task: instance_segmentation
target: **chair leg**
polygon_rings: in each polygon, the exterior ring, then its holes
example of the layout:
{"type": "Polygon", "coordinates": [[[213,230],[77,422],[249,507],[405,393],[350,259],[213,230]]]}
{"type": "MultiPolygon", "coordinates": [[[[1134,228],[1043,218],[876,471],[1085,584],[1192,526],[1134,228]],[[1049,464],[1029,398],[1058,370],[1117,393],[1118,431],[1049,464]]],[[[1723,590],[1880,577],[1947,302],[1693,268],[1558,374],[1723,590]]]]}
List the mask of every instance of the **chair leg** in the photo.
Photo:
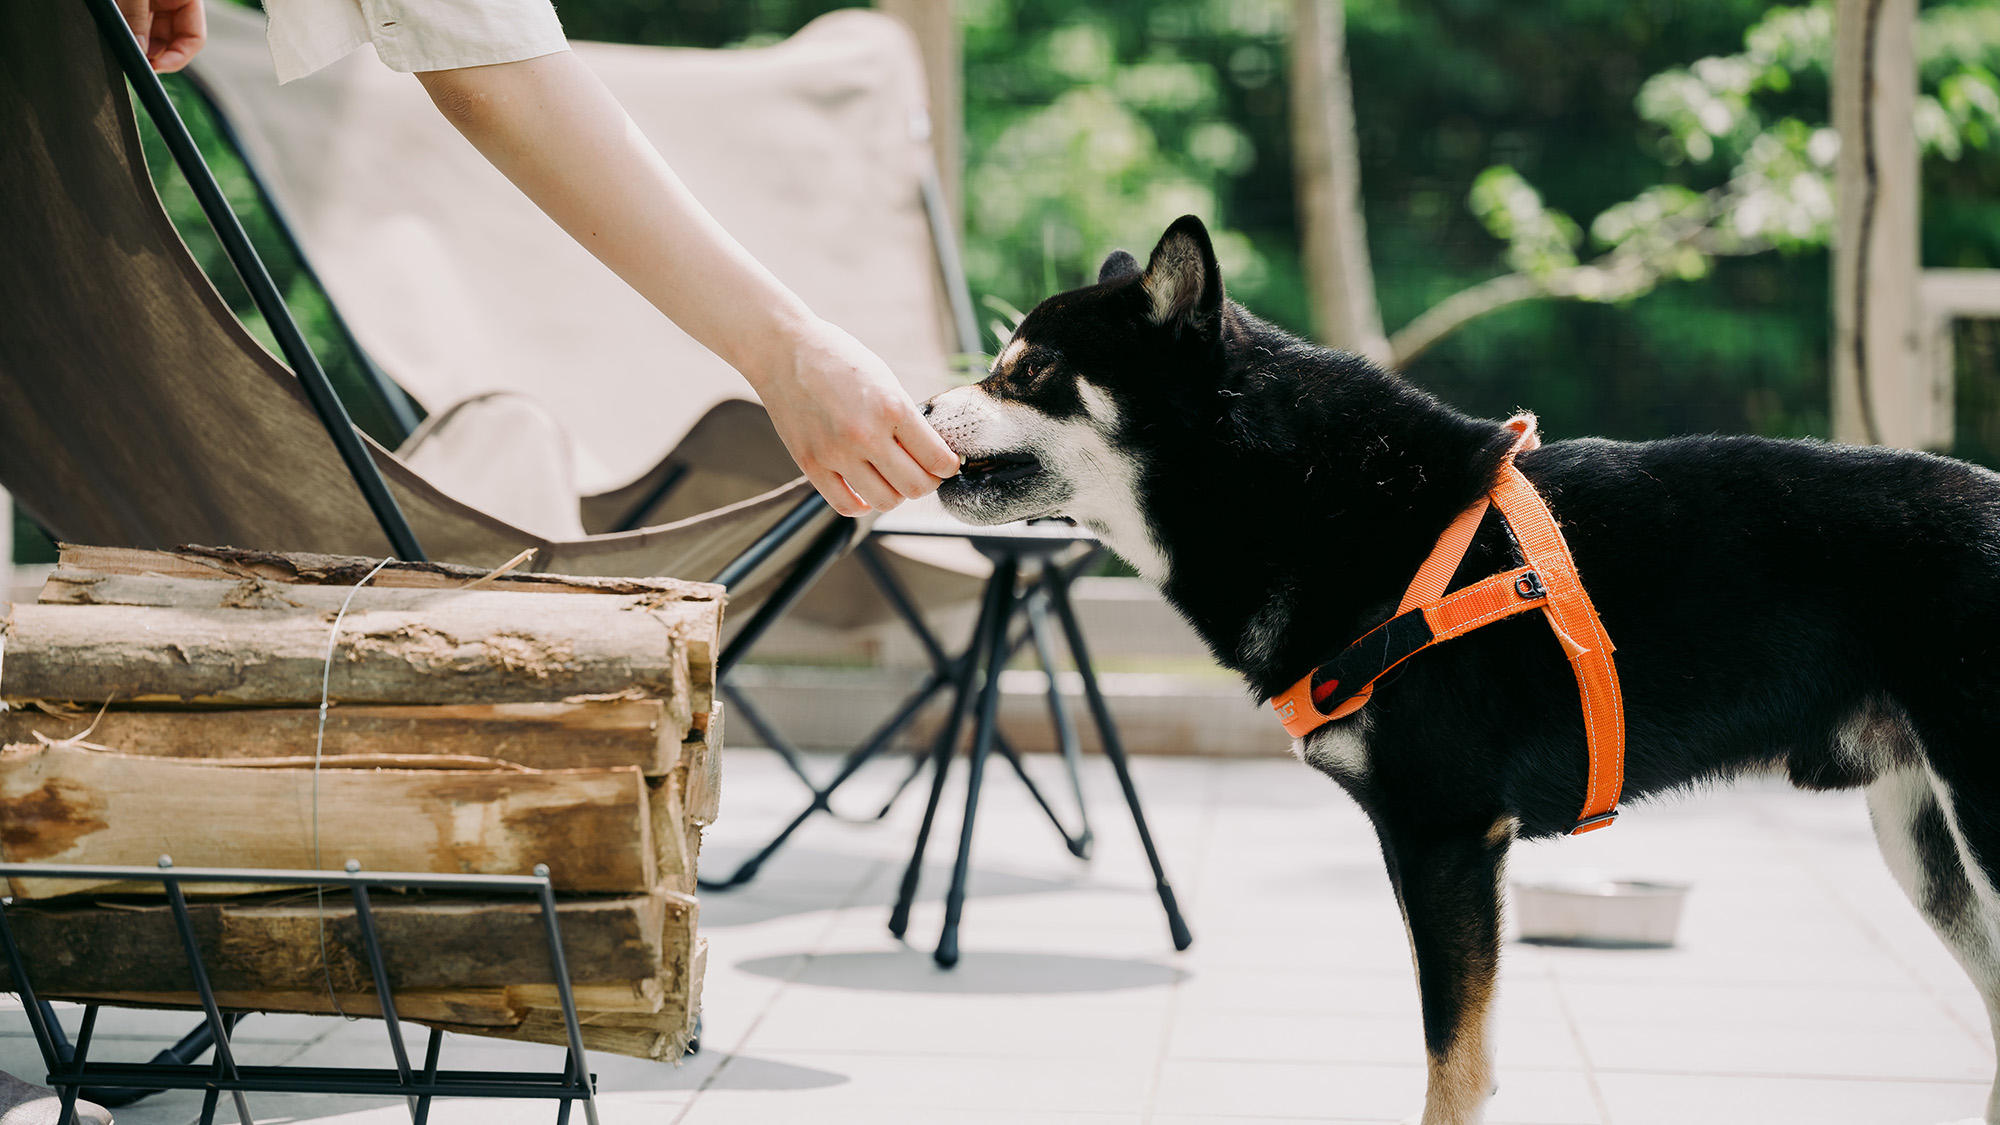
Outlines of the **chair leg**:
{"type": "Polygon", "coordinates": [[[1011,577],[1004,586],[997,568],[994,575],[989,578],[971,643],[957,669],[951,710],[933,746],[931,757],[933,773],[929,796],[908,867],[903,876],[887,928],[900,940],[907,931],[909,916],[919,882],[922,863],[948,771],[971,696],[972,681],[978,667],[978,656],[993,634],[1005,638],[1006,610],[1012,599],[1011,577]]]}
{"type": "Polygon", "coordinates": [[[818,785],[806,770],[799,751],[777,727],[765,717],[761,710],[729,680],[725,678],[719,686],[733,711],[732,717],[748,724],[766,746],[775,753],[791,772],[810,788],[817,790],[818,785]]]}
{"type": "Polygon", "coordinates": [[[913,752],[910,756],[910,762],[907,770],[878,811],[874,815],[872,819],[879,821],[886,818],[902,795],[921,772],[930,758],[930,753],[926,750],[921,752],[913,752]]]}
{"type": "Polygon", "coordinates": [[[1019,559],[1009,556],[996,561],[992,582],[999,590],[999,597],[988,602],[996,621],[991,631],[989,655],[969,768],[965,808],[951,884],[947,893],[944,926],[933,958],[941,967],[951,968],[959,961],[958,931],[962,915],[974,828],[984,767],[995,739],[1001,679],[1007,661],[1008,625],[1017,602],[1013,590],[1018,571],[1019,559]]]}
{"type": "Polygon", "coordinates": [[[1082,680],[1086,699],[1099,732],[1104,752],[1114,769],[1156,882],[1156,888],[1168,921],[1173,943],[1177,950],[1185,950],[1192,944],[1192,936],[1183,918],[1152,839],[1113,719],[1099,689],[1082,632],[1076,620],[1069,596],[1069,583],[1066,575],[1055,573],[1050,584],[1051,602],[1064,631],[1065,638],[1082,680]]]}

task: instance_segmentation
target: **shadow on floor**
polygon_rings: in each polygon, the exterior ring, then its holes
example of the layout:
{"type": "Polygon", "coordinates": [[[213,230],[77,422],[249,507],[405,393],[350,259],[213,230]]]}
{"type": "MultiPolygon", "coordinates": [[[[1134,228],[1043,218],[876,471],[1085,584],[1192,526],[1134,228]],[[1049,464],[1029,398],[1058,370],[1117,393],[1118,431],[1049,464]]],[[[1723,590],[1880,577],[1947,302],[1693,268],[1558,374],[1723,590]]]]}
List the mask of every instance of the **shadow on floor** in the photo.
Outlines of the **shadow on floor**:
{"type": "Polygon", "coordinates": [[[741,962],[735,967],[751,974],[816,986],[874,991],[975,994],[1054,994],[1116,991],[1172,985],[1188,976],[1183,970],[1145,960],[1021,952],[969,951],[954,970],[940,970],[927,951],[911,950],[775,956],[741,962]]]}
{"type": "MultiPolygon", "coordinates": [[[[749,925],[787,916],[848,907],[892,907],[904,865],[870,857],[807,849],[781,851],[752,884],[724,891],[703,890],[700,921],[703,927],[749,925]]],[[[967,897],[980,898],[1076,891],[1076,882],[1022,875],[974,867],[968,874],[967,897]]],[[[703,849],[700,868],[704,876],[721,877],[734,870],[754,849],[715,845],[703,849]]],[[[925,866],[920,883],[920,895],[941,894],[950,881],[950,867],[941,864],[925,866]]]]}
{"type": "Polygon", "coordinates": [[[732,1056],[718,1067],[708,1089],[735,1090],[792,1090],[815,1089],[841,1085],[851,1081],[847,1076],[814,1068],[747,1056],[732,1056]]]}

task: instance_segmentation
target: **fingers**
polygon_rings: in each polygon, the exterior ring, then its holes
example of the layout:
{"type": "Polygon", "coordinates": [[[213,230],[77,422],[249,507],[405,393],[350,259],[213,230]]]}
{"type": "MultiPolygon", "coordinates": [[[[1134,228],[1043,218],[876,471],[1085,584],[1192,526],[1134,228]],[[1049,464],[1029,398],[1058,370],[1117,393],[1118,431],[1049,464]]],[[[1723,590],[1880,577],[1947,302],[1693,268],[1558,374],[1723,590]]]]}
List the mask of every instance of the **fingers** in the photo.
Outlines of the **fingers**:
{"type": "MultiPolygon", "coordinates": [[[[920,468],[934,478],[946,478],[956,475],[959,469],[959,458],[933,429],[912,411],[913,417],[896,428],[895,437],[902,447],[920,468]]],[[[932,485],[924,491],[929,492],[936,485],[932,485]]]]}
{"type": "Polygon", "coordinates": [[[887,512],[901,505],[905,498],[873,465],[865,463],[842,473],[843,481],[875,511],[887,512]]]}
{"type": "Polygon", "coordinates": [[[150,44],[149,38],[152,24],[152,12],[149,0],[117,0],[119,9],[132,33],[141,45],[142,50],[149,50],[150,44]]]}
{"type": "Polygon", "coordinates": [[[158,73],[172,73],[184,68],[204,46],[206,40],[205,15],[201,0],[151,0],[152,17],[147,56],[158,73]]]}
{"type": "Polygon", "coordinates": [[[913,499],[934,492],[940,483],[940,478],[927,470],[914,459],[902,445],[891,442],[886,456],[878,456],[873,462],[873,467],[890,485],[901,499],[913,499]]]}
{"type": "Polygon", "coordinates": [[[823,470],[806,474],[809,480],[820,494],[839,515],[849,517],[859,516],[869,511],[869,506],[845,482],[840,475],[829,471],[823,470]]]}

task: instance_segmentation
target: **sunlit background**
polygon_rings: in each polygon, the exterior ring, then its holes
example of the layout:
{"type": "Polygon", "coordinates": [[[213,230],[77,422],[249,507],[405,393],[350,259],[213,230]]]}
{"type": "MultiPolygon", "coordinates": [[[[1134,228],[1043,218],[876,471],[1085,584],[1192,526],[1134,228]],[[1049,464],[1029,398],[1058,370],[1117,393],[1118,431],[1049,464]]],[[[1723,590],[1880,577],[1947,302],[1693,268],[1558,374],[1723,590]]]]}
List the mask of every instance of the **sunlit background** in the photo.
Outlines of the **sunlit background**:
{"type": "MultiPolygon", "coordinates": [[[[1827,436],[1832,135],[1826,128],[1832,24],[1827,6],[1775,7],[1748,0],[1348,0],[1346,27],[1368,243],[1384,325],[1392,337],[1427,310],[1491,279],[1517,273],[1542,294],[1458,323],[1403,366],[1409,378],[1479,415],[1533,408],[1552,437],[1594,434],[1633,439],[1700,431],[1827,436]]],[[[1194,211],[1212,225],[1232,297],[1292,330],[1310,328],[1300,261],[1287,70],[1292,4],[1282,0],[957,0],[964,41],[965,259],[982,320],[999,323],[1051,292],[1084,283],[1110,248],[1144,251],[1173,216],[1194,211]]],[[[1923,4],[1919,33],[1924,266],[2000,267],[2000,4],[1923,4]]],[[[788,35],[839,0],[562,0],[558,9],[572,38],[699,46],[764,45],[788,35]]],[[[324,304],[256,211],[255,194],[190,97],[180,101],[337,380],[359,386],[324,304]]],[[[1957,325],[1957,454],[2000,464],[2000,333],[1990,321],[1957,325]]],[[[222,266],[183,187],[167,179],[162,191],[208,264],[222,266]]],[[[357,421],[375,428],[371,404],[355,397],[357,421]]],[[[254,321],[242,292],[224,293],[254,321]]],[[[38,548],[24,527],[23,560],[38,548]]]]}

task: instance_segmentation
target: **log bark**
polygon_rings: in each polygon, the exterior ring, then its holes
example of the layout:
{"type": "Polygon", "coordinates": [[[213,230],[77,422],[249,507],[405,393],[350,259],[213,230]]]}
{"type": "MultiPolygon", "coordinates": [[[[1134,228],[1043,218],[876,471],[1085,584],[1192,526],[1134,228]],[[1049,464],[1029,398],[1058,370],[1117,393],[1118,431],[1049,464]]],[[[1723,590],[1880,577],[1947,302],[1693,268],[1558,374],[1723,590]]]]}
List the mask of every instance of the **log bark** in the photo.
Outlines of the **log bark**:
{"type": "MultiPolygon", "coordinates": [[[[469,1034],[562,1045],[566,1042],[538,911],[516,902],[446,902],[377,892],[370,901],[400,1017],[469,1034]]],[[[658,888],[648,896],[563,901],[557,907],[586,1046],[644,1058],[674,1059],[684,1050],[698,1010],[706,950],[696,933],[698,905],[688,897],[658,888]]],[[[380,1016],[351,907],[341,895],[326,903],[328,959],[319,961],[317,912],[309,903],[191,903],[198,944],[223,1007],[262,1011],[380,1016]]],[[[7,912],[38,994],[50,999],[183,1009],[199,1007],[167,907],[69,903],[16,905],[7,912]]],[[[4,966],[0,965],[0,988],[15,988],[4,966]]]]}
{"type": "MultiPolygon", "coordinates": [[[[442,991],[551,986],[547,992],[523,993],[528,1002],[548,1002],[554,980],[540,907],[532,899],[470,900],[377,890],[370,896],[371,912],[392,989],[442,991]]],[[[192,902],[188,910],[213,987],[233,992],[294,992],[354,996],[373,992],[373,981],[351,900],[344,892],[328,891],[323,914],[310,894],[286,896],[284,900],[192,902]],[[321,958],[322,919],[326,956],[321,958]]],[[[38,992],[192,992],[192,981],[171,909],[157,901],[147,904],[78,902],[16,904],[7,916],[38,992]]],[[[685,957],[698,912],[693,898],[658,887],[649,894],[559,901],[558,918],[573,985],[590,987],[595,1008],[654,1012],[664,992],[658,982],[663,965],[685,957]]],[[[0,958],[0,989],[13,990],[13,978],[0,958]]]]}
{"type": "MultiPolygon", "coordinates": [[[[689,983],[686,991],[665,996],[660,1011],[652,1014],[624,1012],[592,1012],[581,1021],[585,1047],[637,1057],[670,1061],[682,1057],[700,1011],[700,984],[705,978],[707,942],[698,938],[679,978],[689,983]]],[[[559,1006],[530,1007],[518,1025],[505,1028],[476,1028],[442,1020],[418,1022],[452,1031],[562,1046],[566,1044],[565,1027],[559,1006]]]]}
{"type": "Polygon", "coordinates": [[[212,580],[110,573],[59,567],[44,584],[40,604],[149,606],[157,608],[315,610],[330,618],[346,604],[350,614],[370,610],[532,613],[564,620],[587,608],[590,612],[648,612],[668,623],[687,649],[693,710],[702,711],[713,692],[713,664],[720,650],[721,601],[680,598],[670,591],[609,594],[583,602],[528,586],[515,589],[393,588],[292,585],[257,577],[212,580]],[[519,600],[522,594],[536,595],[532,601],[519,600]],[[495,600],[510,592],[515,599],[495,600]]]}
{"type": "Polygon", "coordinates": [[[233,609],[52,605],[14,606],[8,622],[0,692],[9,702],[41,700],[254,706],[318,705],[324,687],[334,701],[391,704],[560,702],[590,697],[647,697],[668,700],[680,723],[712,702],[691,680],[689,636],[709,631],[712,606],[671,602],[657,607],[625,606],[591,613],[591,599],[470,592],[425,609],[353,608],[341,622],[329,681],[326,669],[331,614],[314,609],[233,609]]]}
{"type": "MultiPolygon", "coordinates": [[[[380,559],[300,553],[284,554],[186,545],[176,552],[60,544],[58,570],[76,570],[139,576],[148,575],[204,580],[259,578],[288,584],[354,586],[373,569],[380,559]]],[[[726,596],[723,586],[668,578],[608,578],[542,574],[517,570],[486,582],[486,589],[589,594],[668,594],[675,600],[720,602],[726,596]]],[[[455,564],[394,561],[371,578],[370,587],[454,589],[484,578],[487,571],[455,564]]]]}
{"type": "MultiPolygon", "coordinates": [[[[541,770],[637,767],[650,778],[667,776],[679,765],[683,741],[693,734],[661,700],[618,700],[601,702],[415,706],[342,705],[328,709],[322,754],[331,757],[384,756],[407,768],[463,764],[477,758],[485,769],[512,764],[541,770]]],[[[156,758],[223,760],[296,758],[314,753],[319,715],[316,706],[280,709],[165,711],[80,710],[59,715],[31,709],[0,713],[0,744],[35,743],[37,734],[59,741],[87,734],[88,742],[119,753],[156,758]]]]}
{"type": "MultiPolygon", "coordinates": [[[[654,887],[658,867],[646,786],[638,768],[539,771],[520,769],[462,770],[328,769],[317,770],[318,849],[313,828],[315,770],[241,767],[114,754],[57,744],[10,747],[0,752],[0,855],[9,861],[149,865],[164,853],[181,865],[318,869],[357,859],[364,869],[445,873],[523,874],[544,862],[562,891],[630,893],[654,887]]],[[[16,879],[12,893],[29,900],[105,889],[100,880],[16,879]]],[[[187,891],[214,895],[269,888],[189,883],[187,891]]]]}

